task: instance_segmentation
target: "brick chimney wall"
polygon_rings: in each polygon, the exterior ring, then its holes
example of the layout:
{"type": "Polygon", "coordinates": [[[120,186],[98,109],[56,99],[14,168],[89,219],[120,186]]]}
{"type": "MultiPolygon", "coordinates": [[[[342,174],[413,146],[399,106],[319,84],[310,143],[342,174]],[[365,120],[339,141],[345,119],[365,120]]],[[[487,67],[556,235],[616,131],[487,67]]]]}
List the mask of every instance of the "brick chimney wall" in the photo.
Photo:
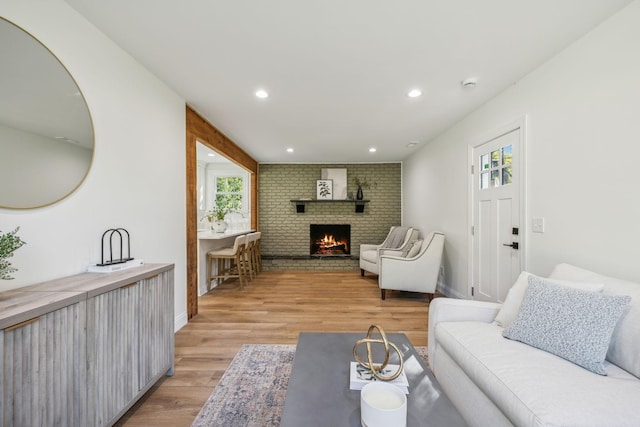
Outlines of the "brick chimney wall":
{"type": "Polygon", "coordinates": [[[377,163],[370,164],[261,164],[259,168],[259,229],[262,233],[261,247],[264,269],[293,270],[358,270],[359,248],[361,243],[381,243],[388,233],[390,226],[401,224],[401,163],[377,163]],[[347,168],[347,192],[355,196],[357,188],[353,182],[353,176],[377,182],[376,188],[363,189],[365,199],[371,200],[366,205],[363,213],[355,213],[355,203],[306,203],[305,213],[297,213],[295,204],[289,200],[306,198],[316,199],[316,180],[321,179],[321,168],[347,168]],[[351,224],[351,258],[326,258],[318,259],[309,257],[309,226],[311,224],[351,224]]]}

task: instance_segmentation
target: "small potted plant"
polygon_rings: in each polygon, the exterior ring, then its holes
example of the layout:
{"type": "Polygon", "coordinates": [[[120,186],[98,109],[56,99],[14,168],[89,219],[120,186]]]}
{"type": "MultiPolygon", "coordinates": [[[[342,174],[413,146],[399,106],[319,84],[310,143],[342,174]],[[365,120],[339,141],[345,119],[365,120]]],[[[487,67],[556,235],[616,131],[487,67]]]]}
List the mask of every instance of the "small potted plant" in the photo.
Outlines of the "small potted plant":
{"type": "Polygon", "coordinates": [[[354,177],[353,180],[354,184],[357,186],[357,190],[356,199],[359,200],[363,200],[364,196],[363,195],[363,189],[377,188],[377,182],[373,181],[369,182],[368,178],[364,178],[354,177]]]}
{"type": "Polygon", "coordinates": [[[228,210],[219,200],[211,209],[206,212],[203,218],[207,218],[210,223],[210,226],[212,230],[218,233],[221,233],[225,231],[228,225],[224,220],[225,216],[228,212],[228,210]]]}
{"type": "Polygon", "coordinates": [[[17,271],[6,258],[12,257],[14,252],[25,244],[27,244],[16,235],[20,227],[18,227],[11,232],[5,233],[0,232],[0,280],[9,280],[14,279],[9,274],[17,271]]]}

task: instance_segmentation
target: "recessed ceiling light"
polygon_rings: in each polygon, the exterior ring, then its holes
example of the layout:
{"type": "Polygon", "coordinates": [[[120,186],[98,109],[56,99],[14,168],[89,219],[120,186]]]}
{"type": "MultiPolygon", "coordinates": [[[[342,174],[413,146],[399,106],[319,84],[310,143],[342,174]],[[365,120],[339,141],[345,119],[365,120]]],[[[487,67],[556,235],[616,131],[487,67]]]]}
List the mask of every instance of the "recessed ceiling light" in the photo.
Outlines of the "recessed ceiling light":
{"type": "Polygon", "coordinates": [[[263,89],[260,89],[255,92],[255,96],[259,98],[264,99],[269,97],[269,95],[267,91],[263,89]]]}
{"type": "Polygon", "coordinates": [[[410,141],[407,145],[408,148],[412,148],[416,146],[418,143],[418,141],[410,141]]]}
{"type": "Polygon", "coordinates": [[[377,150],[378,149],[371,147],[373,148],[369,148],[369,152],[371,153],[375,153],[377,150]]]}
{"type": "Polygon", "coordinates": [[[407,95],[411,98],[415,98],[420,96],[422,95],[422,91],[419,89],[411,89],[413,90],[409,91],[407,95]]]}
{"type": "Polygon", "coordinates": [[[288,148],[285,150],[289,153],[293,153],[294,151],[294,149],[292,148],[288,148]]]}
{"type": "Polygon", "coordinates": [[[208,153],[207,155],[210,157],[215,157],[215,154],[213,153],[208,153]]]}

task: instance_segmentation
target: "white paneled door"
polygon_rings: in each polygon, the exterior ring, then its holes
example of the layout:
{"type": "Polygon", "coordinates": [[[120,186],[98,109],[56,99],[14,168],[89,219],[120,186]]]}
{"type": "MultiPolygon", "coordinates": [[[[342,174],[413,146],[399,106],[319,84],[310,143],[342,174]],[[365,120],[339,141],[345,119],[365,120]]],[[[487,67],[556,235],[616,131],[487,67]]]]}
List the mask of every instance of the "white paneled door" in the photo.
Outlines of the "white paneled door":
{"type": "Polygon", "coordinates": [[[499,132],[471,150],[472,174],[472,226],[471,231],[472,239],[471,295],[476,299],[486,301],[503,302],[509,289],[524,267],[524,236],[521,201],[524,175],[523,171],[522,128],[521,122],[509,127],[507,131],[499,132]]]}

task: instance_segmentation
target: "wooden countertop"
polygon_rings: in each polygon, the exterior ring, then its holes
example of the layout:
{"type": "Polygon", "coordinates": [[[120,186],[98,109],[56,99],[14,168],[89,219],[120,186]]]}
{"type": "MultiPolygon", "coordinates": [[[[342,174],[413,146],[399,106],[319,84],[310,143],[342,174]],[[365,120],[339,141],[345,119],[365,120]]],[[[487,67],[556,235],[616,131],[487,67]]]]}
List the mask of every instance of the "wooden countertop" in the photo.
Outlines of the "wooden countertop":
{"type": "Polygon", "coordinates": [[[140,266],[109,273],[83,273],[3,292],[0,292],[0,329],[3,329],[95,296],[156,275],[174,268],[174,264],[144,264],[140,266]]]}

